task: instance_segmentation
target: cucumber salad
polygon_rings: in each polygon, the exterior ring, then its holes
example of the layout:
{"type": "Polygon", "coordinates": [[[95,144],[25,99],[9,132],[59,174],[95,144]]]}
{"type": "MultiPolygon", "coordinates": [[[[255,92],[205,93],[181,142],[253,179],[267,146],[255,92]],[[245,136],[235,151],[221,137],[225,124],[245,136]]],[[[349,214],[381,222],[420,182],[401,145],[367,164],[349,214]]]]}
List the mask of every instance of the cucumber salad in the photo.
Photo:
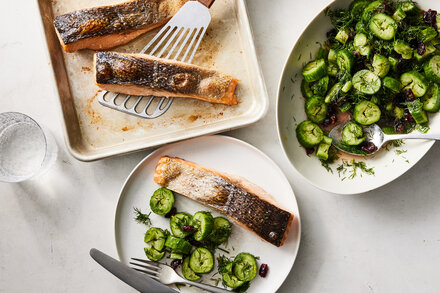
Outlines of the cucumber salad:
{"type": "MultiPolygon", "coordinates": [[[[185,212],[178,212],[174,206],[175,200],[173,192],[167,188],[161,187],[154,192],[150,199],[149,204],[152,212],[170,219],[169,224],[170,231],[157,227],[152,227],[147,230],[144,236],[145,247],[144,252],[150,261],[160,261],[166,256],[172,260],[170,265],[176,270],[180,266],[183,277],[191,281],[199,281],[203,275],[213,271],[215,262],[214,254],[216,249],[227,252],[218,246],[227,242],[232,232],[232,223],[224,217],[213,217],[211,213],[206,211],[199,211],[192,215],[185,212]]],[[[218,257],[218,272],[210,279],[217,282],[222,281],[223,285],[233,289],[237,292],[245,292],[258,272],[261,277],[266,277],[268,265],[262,263],[258,271],[257,258],[246,252],[241,252],[233,258],[229,258],[223,255],[218,257]],[[219,279],[213,279],[218,273],[219,279]]],[[[135,208],[136,221],[150,226],[151,222],[148,215],[135,208]]]]}
{"type": "Polygon", "coordinates": [[[351,3],[348,9],[325,10],[334,28],[327,33],[327,40],[319,49],[314,60],[305,65],[302,71],[303,79],[301,85],[302,94],[305,99],[305,111],[309,120],[301,122],[296,129],[296,135],[300,144],[307,150],[307,155],[315,152],[317,157],[324,162],[329,161],[336,152],[332,145],[332,139],[327,136],[333,126],[350,119],[342,133],[343,143],[360,155],[367,155],[376,151],[377,147],[370,142],[366,142],[362,127],[376,123],[388,134],[411,132],[415,129],[424,132],[429,131],[429,114],[438,112],[440,108],[440,17],[435,10],[422,11],[413,1],[382,1],[356,0],[351,3]]]}

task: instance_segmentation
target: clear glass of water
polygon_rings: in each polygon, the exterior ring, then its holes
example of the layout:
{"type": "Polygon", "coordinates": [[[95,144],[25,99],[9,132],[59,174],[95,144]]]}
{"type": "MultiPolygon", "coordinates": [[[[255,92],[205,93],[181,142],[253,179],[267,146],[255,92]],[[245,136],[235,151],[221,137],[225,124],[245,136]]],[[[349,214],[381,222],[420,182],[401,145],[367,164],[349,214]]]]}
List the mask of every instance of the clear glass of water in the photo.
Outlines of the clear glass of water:
{"type": "Polygon", "coordinates": [[[58,149],[55,140],[49,131],[40,125],[34,120],[25,114],[14,112],[0,113],[0,181],[7,182],[20,182],[41,174],[45,172],[52,164],[56,159],[58,149]]]}

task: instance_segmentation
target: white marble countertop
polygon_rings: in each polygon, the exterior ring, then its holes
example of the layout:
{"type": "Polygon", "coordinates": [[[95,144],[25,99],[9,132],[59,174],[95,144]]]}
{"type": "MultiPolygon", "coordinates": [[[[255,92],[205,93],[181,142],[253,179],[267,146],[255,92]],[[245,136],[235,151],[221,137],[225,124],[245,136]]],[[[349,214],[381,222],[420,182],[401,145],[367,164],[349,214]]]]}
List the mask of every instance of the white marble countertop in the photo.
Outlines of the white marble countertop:
{"type": "MultiPolygon", "coordinates": [[[[302,240],[298,256],[292,271],[279,292],[440,292],[440,257],[440,147],[437,143],[415,167],[395,181],[377,190],[359,196],[339,196],[318,190],[302,178],[287,162],[277,139],[275,120],[275,108],[278,79],[284,62],[294,43],[309,20],[328,4],[330,0],[299,1],[287,0],[253,0],[247,2],[256,43],[270,98],[270,108],[266,117],[254,126],[226,133],[255,145],[271,157],[281,168],[289,179],[297,197],[302,219],[302,240]]],[[[121,185],[131,170],[149,151],[88,163],[79,162],[67,153],[63,140],[52,74],[36,1],[20,0],[11,4],[1,18],[2,36],[0,43],[0,95],[0,110],[26,113],[52,130],[61,149],[55,167],[39,179],[19,184],[0,183],[0,292],[133,292],[133,290],[105,271],[89,257],[89,249],[94,246],[116,257],[113,229],[114,213],[121,185]]]]}

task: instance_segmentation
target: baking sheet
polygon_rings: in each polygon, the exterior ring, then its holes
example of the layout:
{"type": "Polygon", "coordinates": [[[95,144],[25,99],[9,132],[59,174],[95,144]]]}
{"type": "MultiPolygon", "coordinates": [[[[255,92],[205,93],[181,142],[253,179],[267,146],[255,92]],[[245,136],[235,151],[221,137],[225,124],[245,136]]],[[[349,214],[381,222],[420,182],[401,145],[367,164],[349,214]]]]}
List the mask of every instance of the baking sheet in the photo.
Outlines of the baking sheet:
{"type": "MultiPolygon", "coordinates": [[[[73,53],[65,53],[60,46],[52,24],[54,16],[85,8],[118,3],[120,0],[80,0],[76,1],[62,0],[39,0],[40,9],[59,94],[65,127],[66,144],[73,156],[80,160],[89,161],[135,151],[197,136],[225,131],[251,124],[262,118],[267,110],[268,98],[256,55],[244,0],[217,0],[210,9],[212,20],[192,63],[222,71],[231,75],[240,80],[236,92],[239,104],[235,106],[228,106],[184,98],[176,98],[171,107],[165,114],[155,119],[144,119],[129,115],[100,105],[96,96],[100,90],[94,83],[94,76],[92,64],[94,50],[84,50],[73,53]]],[[[139,52],[158,31],[159,27],[127,44],[113,49],[120,52],[139,52]]]]}

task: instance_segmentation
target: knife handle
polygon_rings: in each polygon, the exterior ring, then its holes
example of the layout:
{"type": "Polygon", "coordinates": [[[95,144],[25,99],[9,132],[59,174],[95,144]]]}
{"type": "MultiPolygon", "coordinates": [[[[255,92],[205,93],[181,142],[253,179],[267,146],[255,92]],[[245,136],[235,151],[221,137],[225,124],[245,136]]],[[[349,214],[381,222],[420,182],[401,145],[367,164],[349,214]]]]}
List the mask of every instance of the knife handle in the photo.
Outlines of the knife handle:
{"type": "Polygon", "coordinates": [[[211,7],[215,0],[197,0],[204,5],[209,8],[211,7]]]}

